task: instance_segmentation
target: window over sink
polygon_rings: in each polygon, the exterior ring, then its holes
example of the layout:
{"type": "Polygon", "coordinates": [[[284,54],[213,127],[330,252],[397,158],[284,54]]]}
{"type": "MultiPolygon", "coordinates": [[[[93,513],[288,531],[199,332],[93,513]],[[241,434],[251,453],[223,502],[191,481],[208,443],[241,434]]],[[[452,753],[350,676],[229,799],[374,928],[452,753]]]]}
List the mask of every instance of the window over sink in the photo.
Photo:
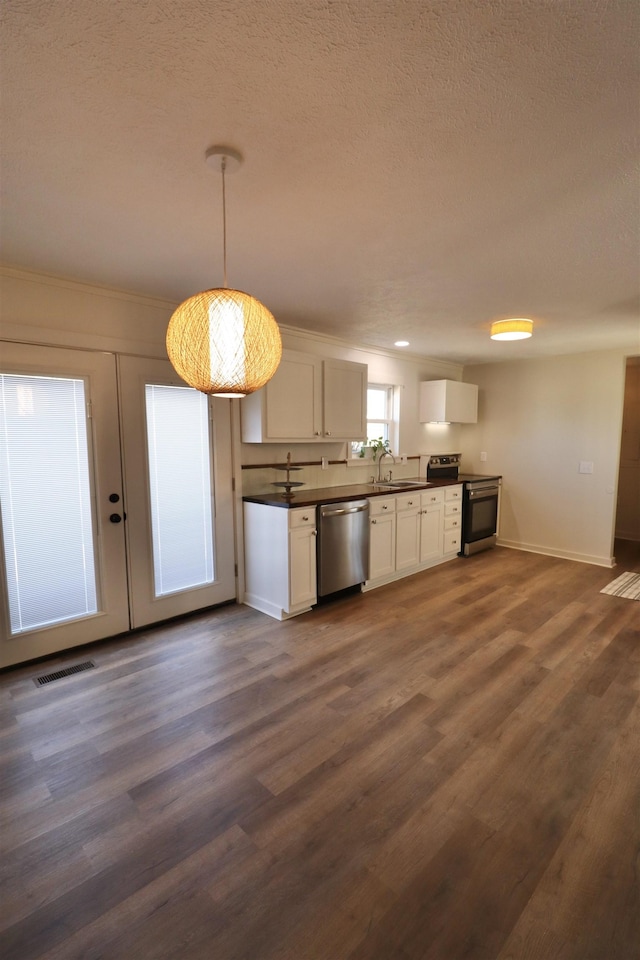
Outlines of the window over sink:
{"type": "Polygon", "coordinates": [[[351,459],[362,459],[365,455],[365,448],[374,440],[381,438],[388,442],[392,452],[397,451],[398,415],[398,390],[394,385],[369,383],[367,389],[367,440],[351,442],[351,459]]]}

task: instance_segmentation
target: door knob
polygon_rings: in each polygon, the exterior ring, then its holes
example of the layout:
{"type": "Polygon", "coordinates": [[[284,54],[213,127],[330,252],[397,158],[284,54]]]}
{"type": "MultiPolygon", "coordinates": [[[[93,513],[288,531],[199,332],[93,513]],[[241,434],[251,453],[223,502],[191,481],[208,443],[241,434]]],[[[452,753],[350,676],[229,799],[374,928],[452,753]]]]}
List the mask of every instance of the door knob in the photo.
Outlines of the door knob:
{"type": "Polygon", "coordinates": [[[116,524],[121,522],[122,518],[120,514],[114,513],[112,513],[109,518],[112,523],[116,524]]]}
{"type": "Polygon", "coordinates": [[[115,493],[113,493],[109,495],[109,502],[114,503],[115,503],[119,502],[120,498],[119,494],[115,493]]]}

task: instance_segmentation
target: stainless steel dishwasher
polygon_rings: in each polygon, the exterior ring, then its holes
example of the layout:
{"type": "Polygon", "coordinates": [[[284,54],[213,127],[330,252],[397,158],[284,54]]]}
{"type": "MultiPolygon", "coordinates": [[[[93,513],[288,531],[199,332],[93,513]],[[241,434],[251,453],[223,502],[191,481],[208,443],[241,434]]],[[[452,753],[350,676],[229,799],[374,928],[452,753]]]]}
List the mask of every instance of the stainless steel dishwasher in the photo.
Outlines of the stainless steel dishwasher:
{"type": "Polygon", "coordinates": [[[317,544],[318,596],[323,597],[365,581],[368,577],[369,565],[369,501],[361,500],[318,505],[318,535],[317,544]]]}

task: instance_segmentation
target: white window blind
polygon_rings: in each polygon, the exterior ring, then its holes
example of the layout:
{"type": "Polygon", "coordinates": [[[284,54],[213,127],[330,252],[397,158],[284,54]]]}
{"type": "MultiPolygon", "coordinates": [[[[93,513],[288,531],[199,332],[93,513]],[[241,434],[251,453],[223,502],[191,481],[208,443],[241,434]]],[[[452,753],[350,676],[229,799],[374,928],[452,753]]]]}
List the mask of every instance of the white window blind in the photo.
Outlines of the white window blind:
{"type": "Polygon", "coordinates": [[[158,597],[211,583],[214,579],[214,550],[212,520],[212,492],[208,410],[207,398],[196,389],[148,384],[145,388],[146,402],[148,459],[152,530],[155,593],[158,597]]]}
{"type": "Polygon", "coordinates": [[[97,603],[84,380],[4,374],[0,376],[2,399],[0,433],[0,496],[11,634],[15,634],[97,613],[97,603]]]}

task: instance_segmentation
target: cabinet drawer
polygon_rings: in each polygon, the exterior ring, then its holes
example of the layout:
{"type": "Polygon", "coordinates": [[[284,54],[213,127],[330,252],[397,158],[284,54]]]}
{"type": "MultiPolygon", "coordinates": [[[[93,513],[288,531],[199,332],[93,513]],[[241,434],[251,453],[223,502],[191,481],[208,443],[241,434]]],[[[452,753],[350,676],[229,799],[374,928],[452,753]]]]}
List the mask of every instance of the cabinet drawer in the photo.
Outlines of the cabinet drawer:
{"type": "Polygon", "coordinates": [[[426,491],[421,494],[421,506],[425,507],[435,503],[440,503],[444,501],[444,491],[441,487],[441,489],[426,491]]]}
{"type": "Polygon", "coordinates": [[[462,485],[458,485],[454,486],[451,486],[444,488],[445,494],[445,500],[448,501],[462,500],[462,485]]]}
{"type": "Polygon", "coordinates": [[[458,501],[445,501],[444,511],[445,516],[457,515],[461,515],[461,510],[462,504],[458,501]]]}
{"type": "Polygon", "coordinates": [[[421,493],[416,493],[403,495],[396,498],[396,511],[417,510],[421,507],[421,493]]]}
{"type": "Polygon", "coordinates": [[[444,552],[445,554],[459,551],[461,539],[459,530],[456,531],[452,530],[445,530],[444,539],[444,552]]]}
{"type": "Polygon", "coordinates": [[[316,507],[294,509],[289,511],[289,529],[297,529],[303,527],[310,527],[315,528],[316,524],[316,507]]]}
{"type": "Polygon", "coordinates": [[[454,530],[461,530],[461,517],[456,515],[450,516],[445,515],[444,522],[444,527],[445,531],[454,530]]]}
{"type": "Polygon", "coordinates": [[[395,513],[395,498],[374,498],[369,501],[370,505],[370,516],[373,517],[387,515],[391,513],[395,513]]]}

